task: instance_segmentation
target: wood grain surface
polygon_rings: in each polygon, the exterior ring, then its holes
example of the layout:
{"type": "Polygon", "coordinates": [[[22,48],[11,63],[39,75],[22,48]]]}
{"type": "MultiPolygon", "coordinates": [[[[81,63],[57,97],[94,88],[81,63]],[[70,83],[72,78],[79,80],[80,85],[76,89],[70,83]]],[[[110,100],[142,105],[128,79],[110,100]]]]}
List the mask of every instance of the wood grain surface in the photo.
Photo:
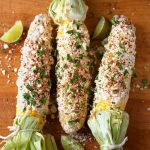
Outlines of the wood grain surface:
{"type": "MultiPolygon", "coordinates": [[[[137,49],[136,69],[137,77],[134,84],[136,87],[131,89],[130,97],[129,101],[127,105],[127,111],[130,115],[130,123],[127,135],[129,139],[124,149],[131,150],[150,150],[150,89],[139,89],[139,84],[141,87],[141,82],[144,78],[150,81],[150,0],[87,0],[86,2],[90,8],[88,14],[86,22],[91,35],[101,15],[111,18],[114,14],[123,14],[129,17],[137,28],[137,49]]],[[[17,90],[16,83],[17,74],[14,70],[14,68],[18,68],[20,65],[20,49],[22,46],[24,41],[25,35],[24,35],[21,41],[17,44],[9,45],[10,49],[14,49],[11,55],[9,49],[0,51],[0,134],[6,135],[10,132],[6,129],[8,125],[12,125],[13,118],[15,115],[15,110],[17,90]],[[2,74],[1,68],[6,71],[6,75],[2,74]],[[12,60],[8,60],[9,57],[12,60]],[[9,73],[10,79],[8,76],[9,73]]],[[[3,32],[13,25],[16,20],[22,20],[25,28],[25,34],[26,34],[28,28],[31,21],[33,20],[34,16],[40,13],[47,13],[47,9],[49,5],[50,1],[48,0],[0,0],[0,34],[2,35],[3,32]],[[3,23],[6,24],[4,28],[2,27],[3,23]]],[[[48,118],[48,122],[46,126],[47,130],[52,133],[55,137],[60,150],[62,149],[60,142],[60,136],[63,132],[57,119],[53,120],[48,118]]],[[[85,150],[98,150],[99,147],[96,141],[92,137],[92,139],[85,142],[85,150]]],[[[82,132],[86,134],[90,135],[90,131],[85,127],[82,132]]],[[[2,49],[4,43],[0,43],[0,48],[2,49]]]]}

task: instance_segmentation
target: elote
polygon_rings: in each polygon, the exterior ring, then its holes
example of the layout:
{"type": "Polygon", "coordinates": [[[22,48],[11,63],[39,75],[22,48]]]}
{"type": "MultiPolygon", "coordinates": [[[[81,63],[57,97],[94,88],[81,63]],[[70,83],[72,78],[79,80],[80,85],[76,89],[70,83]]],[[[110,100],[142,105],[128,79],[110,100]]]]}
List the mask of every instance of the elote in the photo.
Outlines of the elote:
{"type": "Polygon", "coordinates": [[[135,28],[128,19],[128,18],[122,15],[115,15],[111,21],[113,23],[111,32],[108,38],[108,42],[105,46],[106,51],[102,59],[102,63],[99,69],[97,80],[95,81],[96,85],[95,95],[93,107],[90,117],[88,121],[88,124],[93,134],[100,145],[102,150],[122,149],[122,147],[125,143],[127,139],[125,137],[126,131],[128,126],[129,118],[128,114],[124,111],[127,101],[129,97],[130,85],[132,75],[135,62],[135,56],[136,52],[135,50],[136,46],[135,43],[136,37],[135,32],[135,28]]]}
{"type": "Polygon", "coordinates": [[[53,137],[48,137],[52,142],[52,144],[47,148],[46,140],[42,132],[43,127],[46,119],[46,115],[48,111],[48,107],[50,94],[50,86],[51,88],[50,75],[51,66],[53,63],[53,59],[51,55],[52,49],[51,43],[52,35],[52,26],[50,17],[44,14],[41,14],[36,16],[29,29],[28,34],[21,52],[22,52],[21,61],[21,66],[18,73],[18,78],[17,82],[18,90],[17,102],[16,111],[16,116],[14,120],[14,126],[10,127],[10,129],[15,131],[7,137],[0,137],[7,141],[1,150],[8,150],[12,149],[19,150],[27,149],[32,150],[57,150],[53,137]]]}
{"type": "Polygon", "coordinates": [[[87,10],[87,6],[85,4],[82,0],[73,1],[67,0],[63,0],[59,1],[57,0],[53,0],[50,6],[50,15],[59,26],[58,28],[57,41],[57,47],[58,53],[56,69],[57,81],[57,98],[59,114],[59,119],[61,124],[63,128],[66,133],[72,133],[77,131],[82,128],[85,121],[87,115],[88,97],[88,91],[90,87],[92,78],[90,73],[90,69],[92,69],[93,61],[92,57],[88,50],[90,43],[90,39],[88,31],[84,23],[85,18],[87,10]]]}

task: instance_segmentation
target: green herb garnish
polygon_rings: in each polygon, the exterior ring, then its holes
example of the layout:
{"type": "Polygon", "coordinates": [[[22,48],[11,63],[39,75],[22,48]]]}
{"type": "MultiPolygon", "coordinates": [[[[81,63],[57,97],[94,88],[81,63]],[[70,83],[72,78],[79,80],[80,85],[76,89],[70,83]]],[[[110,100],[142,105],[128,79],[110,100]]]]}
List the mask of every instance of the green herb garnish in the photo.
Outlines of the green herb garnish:
{"type": "Polygon", "coordinates": [[[69,62],[73,62],[73,60],[71,56],[69,55],[71,54],[67,54],[67,59],[69,62]]]}
{"type": "Polygon", "coordinates": [[[110,21],[112,25],[116,25],[120,23],[114,16],[110,21]]]}
{"type": "Polygon", "coordinates": [[[79,23],[81,22],[78,22],[74,20],[73,22],[74,26],[75,24],[78,30],[81,24],[79,23]]]}
{"type": "Polygon", "coordinates": [[[28,93],[24,93],[23,96],[25,100],[26,100],[28,105],[33,105],[34,107],[36,103],[33,97],[31,97],[28,93]]]}
{"type": "Polygon", "coordinates": [[[81,41],[81,33],[76,31],[77,30],[68,30],[67,33],[73,35],[75,35],[77,39],[80,39],[81,41]]]}
{"type": "Polygon", "coordinates": [[[75,62],[75,66],[78,67],[80,67],[81,66],[80,61],[81,60],[76,60],[75,62]]]}
{"type": "Polygon", "coordinates": [[[73,125],[73,122],[71,118],[68,122],[69,125],[73,125]]]}
{"type": "Polygon", "coordinates": [[[33,93],[31,93],[33,97],[37,97],[38,95],[38,93],[34,91],[31,92],[33,93]]]}
{"type": "Polygon", "coordinates": [[[120,70],[124,69],[123,68],[123,65],[121,61],[120,63],[119,60],[117,64],[120,70]]]}
{"type": "Polygon", "coordinates": [[[45,54],[45,50],[42,49],[40,50],[41,49],[37,50],[37,55],[41,57],[45,54]]]}
{"type": "Polygon", "coordinates": [[[82,47],[82,45],[81,44],[77,44],[76,47],[77,49],[81,49],[82,47]]]}
{"type": "Polygon", "coordinates": [[[123,53],[125,53],[126,52],[125,47],[121,42],[119,45],[119,46],[122,50],[123,48],[123,53]]]}
{"type": "Polygon", "coordinates": [[[116,53],[119,57],[120,55],[121,57],[122,53],[118,51],[116,53]]]}
{"type": "Polygon", "coordinates": [[[76,72],[75,72],[71,81],[71,83],[76,83],[77,79],[78,81],[79,76],[80,75],[76,72]]]}
{"type": "Polygon", "coordinates": [[[23,95],[24,99],[28,101],[30,97],[31,96],[27,93],[24,93],[23,95]]]}
{"type": "Polygon", "coordinates": [[[145,86],[146,88],[148,84],[148,80],[146,79],[143,79],[141,82],[144,89],[145,86]]]}
{"type": "Polygon", "coordinates": [[[125,69],[124,74],[124,76],[129,73],[127,69],[125,69]]]}
{"type": "Polygon", "coordinates": [[[41,98],[40,102],[41,104],[45,104],[46,102],[46,97],[42,97],[44,98],[41,98]]]}
{"type": "Polygon", "coordinates": [[[33,91],[33,88],[28,84],[26,87],[29,91],[33,91]]]}

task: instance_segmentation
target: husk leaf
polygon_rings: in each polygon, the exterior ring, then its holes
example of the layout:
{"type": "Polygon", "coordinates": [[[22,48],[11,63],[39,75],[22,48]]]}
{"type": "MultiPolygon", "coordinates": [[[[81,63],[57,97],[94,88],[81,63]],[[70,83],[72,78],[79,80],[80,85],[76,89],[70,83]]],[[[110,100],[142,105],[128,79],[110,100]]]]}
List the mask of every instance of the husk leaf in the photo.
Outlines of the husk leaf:
{"type": "MultiPolygon", "coordinates": [[[[3,150],[58,150],[51,144],[49,144],[48,148],[47,146],[47,142],[50,142],[44,139],[46,139],[40,131],[42,130],[42,125],[41,127],[40,120],[38,118],[30,116],[24,116],[26,117],[16,118],[14,124],[16,126],[20,125],[20,129],[17,134],[12,138],[6,141],[6,142],[2,148],[0,149],[3,150]],[[21,124],[18,123],[22,122],[21,123],[21,124]]],[[[51,138],[48,139],[51,140],[51,138]]]]}
{"type": "Polygon", "coordinates": [[[61,23],[66,20],[73,20],[83,22],[85,20],[87,11],[88,9],[88,5],[87,7],[83,0],[53,0],[50,5],[49,9],[49,13],[50,15],[54,20],[57,24],[61,23]]]}
{"type": "Polygon", "coordinates": [[[101,149],[104,150],[108,150],[107,146],[109,146],[114,147],[112,146],[117,145],[121,143],[122,143],[125,137],[129,122],[129,117],[127,113],[123,111],[113,110],[109,110],[111,111],[101,111],[97,112],[94,116],[93,114],[88,121],[88,124],[91,130],[93,135],[96,139],[99,144],[101,145],[101,149]]]}

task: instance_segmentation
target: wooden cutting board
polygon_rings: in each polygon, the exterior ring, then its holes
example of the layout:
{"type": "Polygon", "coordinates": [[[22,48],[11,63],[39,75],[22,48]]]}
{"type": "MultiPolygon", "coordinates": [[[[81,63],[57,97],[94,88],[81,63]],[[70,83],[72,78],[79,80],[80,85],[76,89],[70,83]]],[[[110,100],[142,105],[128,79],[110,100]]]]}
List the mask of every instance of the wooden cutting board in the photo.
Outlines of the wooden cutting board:
{"type": "MultiPolygon", "coordinates": [[[[86,22],[91,35],[101,15],[103,15],[109,18],[116,14],[123,14],[129,17],[135,25],[137,29],[137,50],[136,69],[137,77],[135,83],[134,81],[135,88],[132,88],[129,101],[127,105],[127,111],[130,115],[130,123],[127,135],[129,139],[124,149],[131,150],[150,150],[150,89],[139,89],[139,86],[141,86],[141,81],[146,78],[149,83],[150,79],[150,0],[87,0],[87,3],[90,8],[86,22]]],[[[22,46],[24,39],[26,35],[24,35],[20,43],[13,45],[9,45],[10,49],[14,49],[12,53],[9,49],[5,50],[0,50],[0,134],[7,135],[9,132],[6,127],[9,125],[12,125],[13,118],[15,114],[16,97],[17,93],[16,80],[17,74],[14,69],[20,67],[20,49],[22,46]],[[5,75],[2,74],[6,71],[5,75]]],[[[13,25],[16,20],[22,20],[25,28],[25,33],[26,33],[30,23],[33,20],[34,16],[40,13],[47,13],[47,9],[49,5],[50,1],[46,0],[0,0],[0,35],[4,32],[2,25],[4,22],[6,29],[13,25]]],[[[60,150],[61,150],[60,138],[60,134],[63,132],[57,119],[53,120],[48,119],[49,123],[46,125],[48,132],[52,132],[55,137],[60,150]]],[[[99,147],[96,141],[93,138],[84,142],[86,150],[99,150],[95,147],[99,147]]],[[[90,135],[90,132],[87,128],[82,131],[86,134],[90,135]]],[[[2,49],[3,45],[0,42],[0,48],[2,49]]]]}

